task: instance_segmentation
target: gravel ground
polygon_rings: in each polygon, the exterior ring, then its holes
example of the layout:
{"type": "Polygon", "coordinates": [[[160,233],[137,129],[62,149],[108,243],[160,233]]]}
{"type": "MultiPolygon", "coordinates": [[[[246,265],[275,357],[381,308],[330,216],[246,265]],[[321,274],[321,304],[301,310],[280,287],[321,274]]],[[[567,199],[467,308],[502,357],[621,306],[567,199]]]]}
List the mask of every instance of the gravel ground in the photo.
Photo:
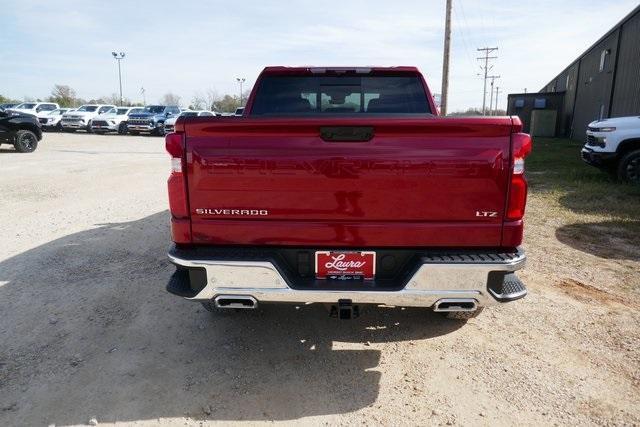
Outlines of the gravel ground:
{"type": "Polygon", "coordinates": [[[199,425],[206,422],[240,420],[252,423],[271,420],[300,424],[410,424],[511,425],[640,424],[640,332],[639,326],[640,248],[629,244],[603,256],[559,242],[555,231],[562,223],[546,212],[545,202],[531,193],[526,241],[530,264],[521,275],[531,293],[525,300],[489,309],[466,324],[445,320],[424,310],[382,308],[369,310],[358,320],[342,322],[329,318],[323,307],[272,307],[214,318],[198,306],[165,293],[164,286],[172,269],[164,256],[169,243],[165,184],[170,164],[161,138],[84,135],[79,134],[47,134],[35,154],[19,154],[4,146],[0,150],[1,213],[0,246],[0,425],[66,425],[100,423],[199,425]]]}

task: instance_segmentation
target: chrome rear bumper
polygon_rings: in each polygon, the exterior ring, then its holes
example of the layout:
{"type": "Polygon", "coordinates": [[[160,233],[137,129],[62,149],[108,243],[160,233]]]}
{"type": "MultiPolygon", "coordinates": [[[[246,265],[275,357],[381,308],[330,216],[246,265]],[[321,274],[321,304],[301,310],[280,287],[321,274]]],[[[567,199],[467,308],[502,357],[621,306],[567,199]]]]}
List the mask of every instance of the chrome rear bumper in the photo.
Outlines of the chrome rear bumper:
{"type": "Polygon", "coordinates": [[[379,304],[412,307],[431,307],[438,301],[444,299],[471,299],[476,301],[478,307],[514,300],[525,296],[527,290],[523,288],[511,299],[501,294],[501,299],[494,296],[501,293],[492,289],[492,281],[503,280],[507,275],[525,266],[526,256],[519,250],[507,256],[479,254],[475,257],[467,253],[459,256],[426,256],[420,259],[424,261],[401,289],[392,291],[376,290],[355,290],[350,282],[350,290],[329,289],[294,289],[271,261],[252,261],[204,259],[183,256],[169,252],[169,259],[180,269],[174,275],[167,288],[171,292],[191,300],[202,301],[209,301],[221,295],[232,295],[251,296],[259,302],[303,303],[335,303],[340,300],[350,300],[354,304],[379,304]],[[197,269],[206,271],[206,278],[202,278],[204,286],[192,292],[184,289],[189,274],[178,277],[180,270],[197,269]]]}

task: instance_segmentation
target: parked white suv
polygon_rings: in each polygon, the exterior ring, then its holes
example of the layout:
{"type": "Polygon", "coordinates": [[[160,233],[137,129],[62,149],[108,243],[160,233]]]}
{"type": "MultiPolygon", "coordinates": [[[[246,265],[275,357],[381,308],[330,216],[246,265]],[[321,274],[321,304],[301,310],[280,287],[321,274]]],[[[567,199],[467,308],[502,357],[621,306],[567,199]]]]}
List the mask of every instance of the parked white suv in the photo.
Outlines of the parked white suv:
{"type": "Polygon", "coordinates": [[[589,164],[610,172],[616,175],[619,179],[640,185],[640,116],[607,119],[591,122],[586,133],[587,139],[581,153],[582,159],[589,164]]]}
{"type": "Polygon", "coordinates": [[[96,133],[117,132],[120,134],[127,134],[127,121],[130,114],[140,113],[144,111],[144,107],[115,107],[91,121],[91,127],[93,132],[96,133]]]}
{"type": "Polygon", "coordinates": [[[172,133],[175,127],[175,123],[178,118],[184,116],[214,116],[218,115],[214,112],[208,111],[202,111],[186,110],[181,112],[178,116],[171,117],[166,120],[164,124],[164,134],[172,133]]]}
{"type": "Polygon", "coordinates": [[[57,103],[43,102],[24,102],[10,109],[10,110],[22,113],[31,114],[36,116],[40,113],[47,113],[59,109],[59,105],[57,103]]]}
{"type": "Polygon", "coordinates": [[[41,113],[38,113],[37,118],[40,123],[43,130],[52,130],[61,131],[61,120],[63,115],[71,110],[67,108],[61,108],[52,111],[45,114],[41,113]]]}
{"type": "Polygon", "coordinates": [[[113,108],[117,108],[113,105],[95,104],[88,104],[80,107],[73,112],[64,114],[61,121],[62,127],[65,131],[74,131],[80,129],[86,130],[87,132],[91,132],[91,120],[92,120],[100,115],[105,113],[113,108]]]}

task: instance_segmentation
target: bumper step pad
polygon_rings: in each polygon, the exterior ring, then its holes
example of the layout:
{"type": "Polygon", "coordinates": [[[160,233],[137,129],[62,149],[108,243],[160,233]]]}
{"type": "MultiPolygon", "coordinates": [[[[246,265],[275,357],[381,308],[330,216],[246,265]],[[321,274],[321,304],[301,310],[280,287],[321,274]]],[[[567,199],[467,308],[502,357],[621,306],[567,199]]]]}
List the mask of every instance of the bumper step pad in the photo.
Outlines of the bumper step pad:
{"type": "Polygon", "coordinates": [[[525,286],[515,273],[506,273],[502,281],[498,286],[489,286],[488,290],[497,301],[502,302],[510,302],[525,297],[527,293],[527,290],[525,286]]]}

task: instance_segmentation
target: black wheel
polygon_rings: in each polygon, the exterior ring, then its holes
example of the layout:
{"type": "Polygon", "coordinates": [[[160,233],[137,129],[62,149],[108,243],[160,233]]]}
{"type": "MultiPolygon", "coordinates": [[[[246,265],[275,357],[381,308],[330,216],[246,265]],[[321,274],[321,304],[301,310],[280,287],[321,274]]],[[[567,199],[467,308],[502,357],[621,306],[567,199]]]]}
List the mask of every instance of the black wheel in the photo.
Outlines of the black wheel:
{"type": "Polygon", "coordinates": [[[640,184],[640,149],[628,152],[619,161],[617,174],[619,179],[635,184],[640,184]]]}
{"type": "Polygon", "coordinates": [[[477,317],[483,310],[483,306],[473,311],[465,311],[445,312],[441,313],[448,319],[459,320],[466,320],[477,317]]]}
{"type": "Polygon", "coordinates": [[[60,132],[64,131],[63,130],[62,126],[60,122],[58,122],[58,123],[55,127],[55,131],[60,132]]]}
{"type": "Polygon", "coordinates": [[[91,133],[93,132],[91,126],[91,122],[89,122],[86,127],[85,130],[87,133],[91,133]]]}
{"type": "Polygon", "coordinates": [[[32,132],[28,130],[19,130],[16,134],[15,139],[14,146],[17,151],[23,153],[33,152],[37,148],[38,142],[36,135],[32,132]]]}
{"type": "Polygon", "coordinates": [[[118,128],[118,134],[123,135],[127,133],[127,126],[125,122],[121,122],[118,128]]]}

